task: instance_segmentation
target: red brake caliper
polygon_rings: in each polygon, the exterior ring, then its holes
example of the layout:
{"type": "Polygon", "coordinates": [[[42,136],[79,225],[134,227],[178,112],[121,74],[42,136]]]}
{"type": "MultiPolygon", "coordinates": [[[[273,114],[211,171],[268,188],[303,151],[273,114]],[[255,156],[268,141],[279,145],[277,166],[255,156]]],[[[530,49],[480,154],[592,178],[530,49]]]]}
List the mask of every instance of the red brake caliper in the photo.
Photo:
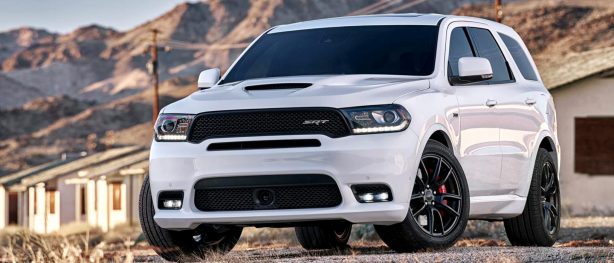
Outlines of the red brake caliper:
{"type": "MultiPolygon", "coordinates": [[[[443,194],[447,193],[447,189],[446,189],[445,185],[441,185],[437,190],[439,194],[443,194]]],[[[443,205],[447,205],[448,201],[446,200],[442,200],[442,202],[441,202],[443,205]]],[[[445,211],[443,211],[439,210],[443,217],[445,215],[445,211]]],[[[439,180],[439,176],[437,176],[437,180],[439,180]]]]}

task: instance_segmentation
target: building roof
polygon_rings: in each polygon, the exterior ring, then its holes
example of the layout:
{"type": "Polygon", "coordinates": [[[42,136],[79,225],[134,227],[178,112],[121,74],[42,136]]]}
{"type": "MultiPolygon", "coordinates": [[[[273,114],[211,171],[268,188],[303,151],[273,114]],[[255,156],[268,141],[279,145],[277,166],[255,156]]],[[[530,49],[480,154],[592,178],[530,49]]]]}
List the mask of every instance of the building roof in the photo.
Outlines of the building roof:
{"type": "Polygon", "coordinates": [[[142,148],[137,146],[130,146],[128,147],[117,148],[98,153],[93,154],[89,156],[78,159],[74,161],[65,162],[47,169],[43,169],[39,171],[33,171],[27,176],[23,177],[12,185],[11,188],[17,190],[43,182],[49,181],[68,174],[77,172],[83,169],[96,165],[101,165],[104,163],[120,158],[142,151],[142,148]]]}
{"type": "Polygon", "coordinates": [[[53,168],[66,163],[70,160],[57,160],[51,162],[32,167],[10,174],[0,177],[0,185],[4,185],[9,186],[16,183],[19,183],[21,179],[53,168]]]}
{"type": "Polygon", "coordinates": [[[561,59],[552,59],[539,63],[539,71],[545,86],[549,89],[554,89],[573,82],[583,79],[614,69],[614,47],[608,47],[569,55],[564,57],[561,59]]]}
{"type": "Polygon", "coordinates": [[[145,163],[145,167],[147,167],[149,156],[149,150],[146,149],[134,152],[124,157],[113,160],[100,165],[91,166],[78,172],[84,176],[89,178],[103,176],[119,171],[126,168],[134,168],[138,164],[145,163]]]}

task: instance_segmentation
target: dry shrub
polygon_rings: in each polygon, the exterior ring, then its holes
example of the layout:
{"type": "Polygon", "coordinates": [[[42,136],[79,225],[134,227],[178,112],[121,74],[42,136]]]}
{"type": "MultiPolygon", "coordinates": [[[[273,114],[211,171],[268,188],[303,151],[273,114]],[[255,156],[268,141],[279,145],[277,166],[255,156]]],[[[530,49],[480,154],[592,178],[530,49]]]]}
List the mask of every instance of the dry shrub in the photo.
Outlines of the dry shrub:
{"type": "Polygon", "coordinates": [[[506,246],[506,242],[501,240],[485,239],[462,239],[464,240],[460,240],[454,245],[457,247],[497,247],[506,246]]]}
{"type": "Polygon", "coordinates": [[[298,240],[297,240],[294,232],[294,228],[256,228],[250,227],[248,228],[244,228],[241,238],[239,242],[238,247],[242,248],[269,247],[274,247],[287,246],[298,245],[298,240]]]}
{"type": "Polygon", "coordinates": [[[22,230],[11,234],[2,236],[2,243],[3,251],[0,252],[3,261],[18,262],[22,262],[26,261],[33,262],[83,262],[83,246],[78,245],[70,238],[64,236],[54,235],[42,235],[32,233],[26,230],[22,230]]]}
{"type": "Polygon", "coordinates": [[[571,241],[559,244],[557,247],[610,247],[614,246],[614,242],[611,240],[574,240],[576,241],[571,241]]]}
{"type": "MultiPolygon", "coordinates": [[[[87,227],[75,228],[70,231],[52,234],[38,234],[22,228],[11,228],[3,230],[0,234],[0,262],[110,262],[132,262],[134,257],[131,249],[134,245],[134,239],[132,236],[139,234],[132,233],[132,235],[127,234],[120,238],[118,233],[113,231],[104,234],[98,229],[87,227]],[[112,240],[111,244],[103,240],[112,240]]],[[[123,230],[119,233],[127,233],[129,230],[123,230]]]]}

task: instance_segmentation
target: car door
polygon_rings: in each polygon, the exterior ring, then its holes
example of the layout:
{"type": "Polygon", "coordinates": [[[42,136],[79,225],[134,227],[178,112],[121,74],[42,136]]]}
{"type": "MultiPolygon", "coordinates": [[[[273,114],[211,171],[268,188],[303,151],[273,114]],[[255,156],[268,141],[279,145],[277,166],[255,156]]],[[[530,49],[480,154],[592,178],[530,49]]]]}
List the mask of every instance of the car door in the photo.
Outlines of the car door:
{"type": "MultiPolygon", "coordinates": [[[[499,144],[499,128],[496,105],[500,99],[496,90],[486,82],[482,82],[465,85],[455,85],[455,92],[459,103],[460,135],[459,160],[466,175],[471,197],[489,195],[497,193],[501,168],[501,156],[499,144]]],[[[470,40],[468,29],[463,26],[457,26],[448,29],[448,79],[458,76],[458,59],[462,57],[470,57],[478,55],[470,40]]]]}
{"type": "Polygon", "coordinates": [[[516,85],[512,88],[501,91],[502,97],[498,108],[501,119],[500,141],[502,153],[502,163],[501,186],[504,191],[514,194],[523,186],[527,184],[530,179],[532,159],[531,153],[536,143],[541,124],[546,122],[540,109],[545,109],[547,98],[544,87],[539,81],[531,63],[520,43],[511,37],[498,33],[500,45],[505,52],[506,58],[516,78],[516,85]]]}

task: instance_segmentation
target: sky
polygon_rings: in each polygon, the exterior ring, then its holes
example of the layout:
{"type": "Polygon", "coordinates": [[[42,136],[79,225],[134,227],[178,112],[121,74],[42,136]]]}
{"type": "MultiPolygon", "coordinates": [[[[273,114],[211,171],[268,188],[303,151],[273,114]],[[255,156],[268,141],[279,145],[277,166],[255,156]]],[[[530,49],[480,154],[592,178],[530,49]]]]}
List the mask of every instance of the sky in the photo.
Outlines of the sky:
{"type": "Polygon", "coordinates": [[[185,0],[0,0],[0,32],[20,27],[27,26],[46,29],[53,32],[67,33],[81,26],[95,24],[110,27],[122,31],[131,28],[154,18],[168,11],[185,0]]]}

